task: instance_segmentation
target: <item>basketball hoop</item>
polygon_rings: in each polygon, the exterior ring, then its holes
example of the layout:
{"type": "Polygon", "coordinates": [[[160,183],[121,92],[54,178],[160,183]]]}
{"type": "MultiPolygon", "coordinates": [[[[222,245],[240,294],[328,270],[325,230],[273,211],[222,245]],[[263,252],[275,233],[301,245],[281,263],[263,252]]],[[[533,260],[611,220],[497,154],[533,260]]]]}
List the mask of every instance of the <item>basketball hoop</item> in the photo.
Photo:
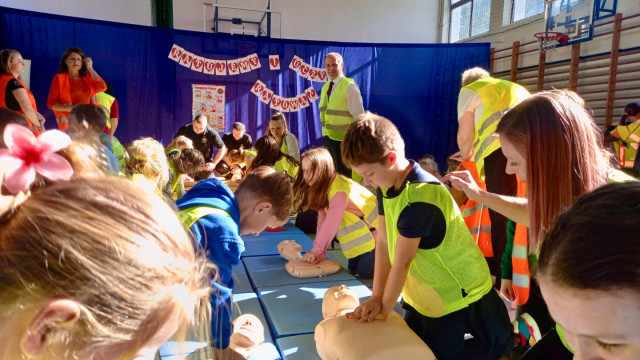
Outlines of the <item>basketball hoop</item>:
{"type": "Polygon", "coordinates": [[[540,51],[544,51],[554,49],[559,45],[566,44],[569,40],[569,36],[563,33],[557,32],[550,31],[546,32],[540,32],[533,35],[539,41],[540,47],[540,51]]]}

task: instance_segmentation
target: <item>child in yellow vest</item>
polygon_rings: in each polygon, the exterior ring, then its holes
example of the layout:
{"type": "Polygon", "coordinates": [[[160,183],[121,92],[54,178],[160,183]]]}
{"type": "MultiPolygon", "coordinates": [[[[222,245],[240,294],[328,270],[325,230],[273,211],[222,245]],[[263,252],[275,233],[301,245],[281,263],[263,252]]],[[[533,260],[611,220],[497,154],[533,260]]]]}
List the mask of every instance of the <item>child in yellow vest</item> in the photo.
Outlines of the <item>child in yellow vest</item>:
{"type": "Polygon", "coordinates": [[[313,249],[304,255],[304,260],[313,264],[317,263],[325,257],[327,248],[335,236],[340,241],[341,249],[348,260],[349,271],[362,278],[373,278],[375,255],[375,238],[377,234],[375,229],[378,225],[378,214],[375,195],[363,186],[344,176],[336,173],[331,155],[326,148],[317,148],[307,151],[302,155],[301,168],[294,183],[294,196],[299,202],[299,209],[304,210],[318,210],[318,219],[316,235],[313,249]]]}
{"type": "Polygon", "coordinates": [[[403,298],[404,317],[410,327],[432,350],[438,359],[494,359],[509,354],[514,345],[506,307],[492,287],[488,266],[466,227],[459,210],[446,187],[433,176],[405,157],[404,142],[395,126],[388,119],[366,112],[348,127],[341,149],[343,161],[364,179],[365,185],[377,187],[379,221],[373,291],[372,296],[347,317],[361,321],[372,321],[377,317],[385,318],[392,310],[400,294],[403,298]],[[465,341],[465,333],[472,333],[473,339],[465,341]]]}

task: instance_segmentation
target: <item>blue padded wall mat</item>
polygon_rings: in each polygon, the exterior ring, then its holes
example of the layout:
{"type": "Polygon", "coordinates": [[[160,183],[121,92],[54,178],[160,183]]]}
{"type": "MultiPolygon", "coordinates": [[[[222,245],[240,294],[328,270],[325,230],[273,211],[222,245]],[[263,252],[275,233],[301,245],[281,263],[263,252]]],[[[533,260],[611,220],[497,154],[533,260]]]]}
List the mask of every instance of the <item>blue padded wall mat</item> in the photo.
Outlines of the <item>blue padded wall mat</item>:
{"type": "Polygon", "coordinates": [[[290,336],[278,338],[276,342],[282,353],[284,360],[318,360],[322,359],[318,355],[313,334],[303,334],[305,335],[290,336]]]}
{"type": "Polygon", "coordinates": [[[264,287],[259,290],[259,298],[264,306],[265,312],[271,323],[276,338],[296,335],[313,333],[317,324],[322,320],[322,303],[325,292],[331,287],[343,284],[351,288],[358,294],[361,302],[370,297],[371,291],[357,279],[348,281],[332,281],[281,286],[264,287]]]}

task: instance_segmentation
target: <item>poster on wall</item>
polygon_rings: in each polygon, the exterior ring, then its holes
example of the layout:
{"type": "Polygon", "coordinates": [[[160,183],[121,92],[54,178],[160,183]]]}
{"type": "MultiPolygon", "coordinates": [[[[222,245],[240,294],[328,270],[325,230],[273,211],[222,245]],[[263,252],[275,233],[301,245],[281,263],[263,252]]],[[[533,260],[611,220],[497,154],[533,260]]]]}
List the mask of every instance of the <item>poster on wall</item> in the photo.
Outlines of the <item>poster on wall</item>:
{"type": "Polygon", "coordinates": [[[203,114],[207,117],[209,126],[221,133],[225,131],[225,86],[211,85],[200,85],[192,84],[192,118],[199,114],[203,114]]]}

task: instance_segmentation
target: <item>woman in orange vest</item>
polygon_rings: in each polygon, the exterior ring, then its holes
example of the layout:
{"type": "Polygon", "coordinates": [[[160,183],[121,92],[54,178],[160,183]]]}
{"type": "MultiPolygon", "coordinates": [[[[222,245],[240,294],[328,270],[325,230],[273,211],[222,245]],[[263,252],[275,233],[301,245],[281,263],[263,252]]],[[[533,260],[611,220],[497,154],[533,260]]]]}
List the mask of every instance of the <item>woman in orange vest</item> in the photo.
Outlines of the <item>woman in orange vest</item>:
{"type": "Polygon", "coordinates": [[[0,79],[0,107],[4,107],[22,114],[27,118],[29,129],[37,136],[44,128],[45,119],[37,110],[36,102],[34,96],[20,78],[20,74],[24,71],[25,64],[21,54],[15,50],[5,49],[0,52],[0,65],[2,72],[0,79]]]}
{"type": "Polygon", "coordinates": [[[66,50],[61,59],[59,69],[52,82],[48,98],[47,106],[54,111],[59,130],[67,130],[69,126],[68,117],[70,111],[74,105],[81,104],[91,104],[99,105],[96,95],[99,92],[105,91],[107,87],[104,81],[93,68],[93,62],[90,57],[86,57],[82,50],[76,47],[71,47],[66,50]]]}
{"type": "MultiPolygon", "coordinates": [[[[479,188],[468,172],[456,172],[448,174],[442,180],[450,180],[453,186],[463,191],[471,198],[499,212],[522,226],[529,227],[529,239],[519,235],[517,227],[512,251],[513,269],[512,290],[510,296],[521,305],[539,301],[544,309],[535,321],[541,326],[542,320],[551,320],[539,290],[531,278],[529,256],[536,260],[540,243],[548,231],[555,223],[556,216],[575,202],[578,197],[610,182],[632,178],[611,168],[608,157],[602,147],[602,134],[584,105],[584,101],[575,93],[570,91],[555,90],[535,94],[512,108],[503,117],[496,131],[500,136],[501,147],[508,161],[506,169],[507,173],[515,174],[526,183],[526,198],[508,197],[490,193],[479,188]]],[[[521,359],[570,359],[574,356],[565,349],[557,332],[553,327],[547,331],[540,329],[541,339],[521,359]]]]}

